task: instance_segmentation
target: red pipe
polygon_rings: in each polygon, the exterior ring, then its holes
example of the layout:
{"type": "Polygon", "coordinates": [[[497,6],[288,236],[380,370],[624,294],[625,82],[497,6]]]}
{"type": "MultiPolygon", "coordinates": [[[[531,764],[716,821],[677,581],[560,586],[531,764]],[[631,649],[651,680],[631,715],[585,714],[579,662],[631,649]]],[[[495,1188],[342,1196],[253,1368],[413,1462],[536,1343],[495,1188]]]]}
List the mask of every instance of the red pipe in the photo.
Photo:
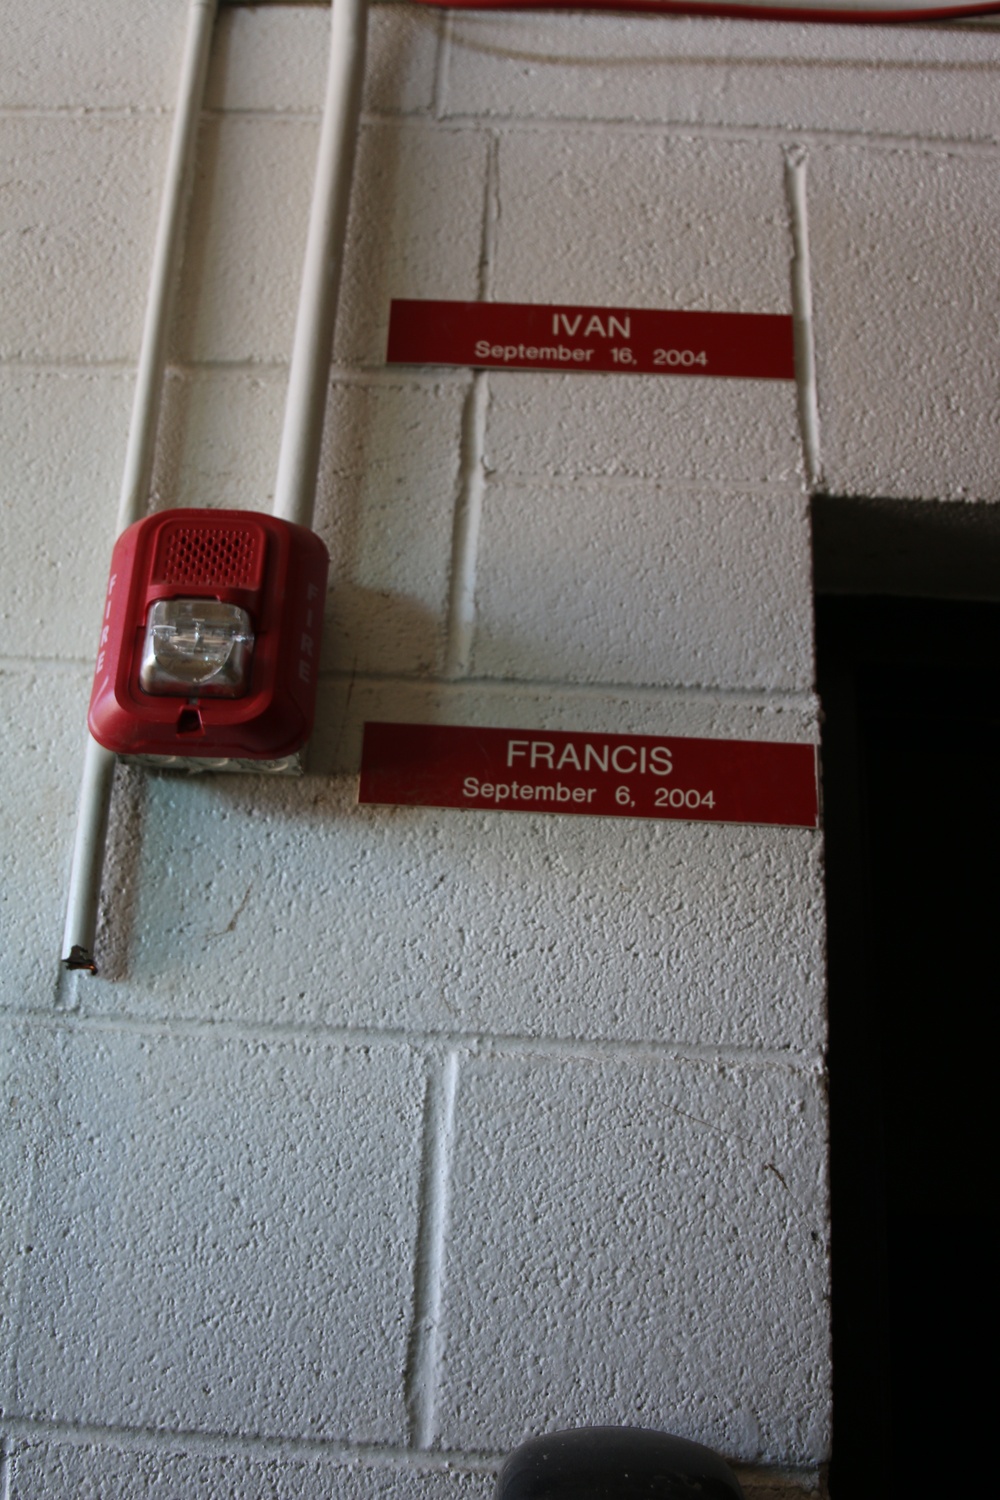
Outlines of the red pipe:
{"type": "Polygon", "coordinates": [[[598,10],[665,13],[690,16],[778,21],[817,22],[836,24],[892,24],[956,20],[1000,13],[998,0],[989,3],[937,6],[927,8],[862,10],[836,7],[822,8],[817,7],[727,3],[721,0],[636,0],[541,0],[457,0],[416,0],[417,3],[464,10],[598,10]]]}

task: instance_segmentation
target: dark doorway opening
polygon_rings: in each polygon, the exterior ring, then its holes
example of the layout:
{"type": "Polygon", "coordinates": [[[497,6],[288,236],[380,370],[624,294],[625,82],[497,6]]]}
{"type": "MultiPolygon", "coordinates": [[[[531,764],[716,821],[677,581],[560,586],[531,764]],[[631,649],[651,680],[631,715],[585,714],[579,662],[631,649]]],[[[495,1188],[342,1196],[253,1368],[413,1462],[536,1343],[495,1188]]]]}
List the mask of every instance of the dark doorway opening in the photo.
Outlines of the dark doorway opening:
{"type": "MultiPolygon", "coordinates": [[[[817,585],[841,591],[817,599],[818,684],[824,713],[822,760],[827,869],[833,1248],[834,1445],[829,1487],[836,1500],[969,1488],[972,1456],[989,1431],[986,1392],[990,1366],[992,1279],[985,1260],[994,1218],[990,1137],[993,1087],[988,1026],[996,986],[994,952],[999,930],[996,874],[1000,717],[1000,604],[974,599],[905,597],[894,558],[925,587],[934,585],[933,525],[916,546],[905,527],[872,540],[846,503],[826,500],[817,519],[817,585]],[[850,542],[864,565],[863,589],[883,578],[887,594],[845,594],[850,542]]],[[[943,592],[956,592],[965,577],[979,591],[985,553],[998,554],[991,514],[989,531],[973,540],[971,568],[942,546],[950,573],[938,579],[943,592]]]]}

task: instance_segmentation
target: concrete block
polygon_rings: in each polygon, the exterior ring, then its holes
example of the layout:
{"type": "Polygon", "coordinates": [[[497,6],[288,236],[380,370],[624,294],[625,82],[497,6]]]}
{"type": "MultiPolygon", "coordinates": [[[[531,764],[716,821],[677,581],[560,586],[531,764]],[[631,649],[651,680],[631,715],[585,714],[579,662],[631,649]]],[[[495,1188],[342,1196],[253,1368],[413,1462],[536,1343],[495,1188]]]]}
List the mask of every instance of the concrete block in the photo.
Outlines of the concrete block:
{"type": "Polygon", "coordinates": [[[808,160],[808,197],[824,488],[833,493],[891,498],[996,499],[1000,494],[996,457],[1000,426],[997,386],[1000,375],[1000,321],[994,292],[1000,268],[1000,195],[991,158],[917,150],[844,149],[815,149],[808,160]]]}
{"type": "Polygon", "coordinates": [[[207,117],[200,135],[185,254],[172,337],[172,355],[176,360],[196,362],[284,362],[290,358],[318,140],[317,120],[246,115],[207,117]]]}
{"type": "MultiPolygon", "coordinates": [[[[79,982],[76,1001],[90,1013],[230,1019],[263,1024],[306,1024],[468,1035],[614,1039],[791,1049],[812,1057],[823,1044],[823,910],[819,838],[810,831],[356,806],[353,779],[308,776],[298,783],[231,778],[152,777],[122,784],[121,829],[105,878],[107,929],[98,945],[103,977],[79,982]]],[[[630,723],[624,713],[607,728],[620,731],[630,723]]],[[[672,724],[684,733],[685,716],[678,708],[672,724]]]]}
{"type": "Polygon", "coordinates": [[[491,1058],[466,1064],[459,1078],[442,1316],[438,1430],[443,1447],[507,1449],[532,1432],[593,1423],[652,1425],[703,1442],[733,1460],[815,1464],[827,1456],[829,1439],[824,1111],[818,1078],[782,1068],[530,1057],[491,1058]]]}
{"type": "Polygon", "coordinates": [[[414,126],[408,129],[387,124],[362,131],[355,173],[348,247],[334,355],[341,362],[384,363],[390,299],[395,298],[446,298],[471,300],[480,296],[479,275],[489,140],[483,133],[414,126]]]}
{"type": "Polygon", "coordinates": [[[995,139],[1000,125],[997,97],[1000,39],[996,32],[949,29],[796,25],[662,16],[554,15],[546,16],[465,12],[457,14],[451,29],[443,95],[445,115],[512,119],[646,121],[673,125],[904,134],[920,137],[995,139]]]}
{"type": "MultiPolygon", "coordinates": [[[[426,673],[442,664],[448,606],[453,510],[459,487],[460,440],[467,381],[460,377],[440,382],[331,384],[314,524],[329,548],[331,565],[323,664],[327,670],[426,673]]],[[[287,384],[285,370],[199,371],[180,373],[168,382],[154,484],[158,505],[218,505],[257,510],[272,507],[287,384]]]]}
{"type": "Polygon", "coordinates": [[[484,498],[476,588],[477,614],[472,675],[541,681],[688,685],[805,690],[812,682],[809,527],[807,500],[797,489],[737,493],[666,487],[637,480],[488,484],[484,498]]]}
{"type": "Polygon", "coordinates": [[[340,385],[331,390],[315,525],[330,550],[331,566],[324,665],[342,672],[428,674],[443,670],[448,616],[454,508],[460,494],[462,421],[468,386],[462,378],[437,383],[340,385]]]}
{"type": "MultiPolygon", "coordinates": [[[[323,108],[329,46],[330,9],[299,6],[279,8],[228,8],[220,11],[213,43],[212,63],[207,88],[209,108],[243,112],[317,112],[323,108]]],[[[384,114],[428,113],[433,102],[441,20],[437,12],[420,7],[373,4],[369,10],[367,49],[362,110],[384,114]]]]}
{"type": "Polygon", "coordinates": [[[288,380],[285,367],[262,367],[251,370],[195,367],[169,369],[164,387],[153,477],[153,508],[213,506],[264,511],[272,508],[288,380]]]}
{"type": "Polygon", "coordinates": [[[68,1436],[17,1442],[14,1448],[11,1500],[49,1500],[50,1496],[71,1494],[85,1500],[113,1494],[117,1500],[141,1500],[160,1492],[193,1500],[245,1500],[249,1495],[268,1500],[328,1500],[333,1494],[345,1500],[491,1500],[494,1482],[492,1473],[472,1472],[451,1464],[428,1470],[389,1461],[374,1463],[351,1457],[249,1455],[238,1451],[226,1456],[179,1448],[175,1440],[137,1444],[78,1442],[68,1436]]]}
{"type": "Polygon", "coordinates": [[[369,15],[368,47],[363,107],[372,112],[386,115],[429,113],[434,103],[438,54],[442,43],[443,17],[432,8],[402,4],[372,5],[369,15]]]}
{"type": "MultiPolygon", "coordinates": [[[[489,1468],[463,1469],[456,1461],[442,1460],[438,1468],[420,1468],[384,1460],[371,1462],[355,1457],[250,1457],[238,1451],[228,1455],[179,1449],[175,1438],[158,1443],[120,1437],[103,1443],[88,1442],[67,1432],[52,1437],[19,1439],[12,1446],[10,1500],[48,1500],[48,1496],[71,1493],[87,1500],[113,1493],[117,1500],[141,1500],[161,1488],[166,1494],[191,1496],[191,1500],[243,1500],[250,1495],[276,1500],[326,1500],[333,1494],[348,1500],[492,1500],[496,1475],[489,1468]]],[[[737,1466],[738,1477],[747,1500],[816,1500],[821,1491],[820,1475],[816,1470],[780,1471],[737,1466]]]]}
{"type": "Polygon", "coordinates": [[[406,1427],[403,1381],[410,1316],[424,1079],[421,1065],[403,1048],[349,1048],[314,1039],[285,1042],[163,1031],[152,1033],[73,1030],[55,1034],[39,1064],[33,1106],[46,1112],[45,1173],[39,1176],[27,1226],[36,1247],[24,1274],[12,1386],[2,1403],[12,1415],[70,1424],[400,1442],[406,1427]]]}
{"type": "MultiPolygon", "coordinates": [[[[184,360],[285,362],[290,357],[318,139],[318,121],[239,115],[208,120],[204,129],[175,342],[176,355],[184,360]]],[[[339,362],[383,363],[390,298],[477,295],[486,144],[480,138],[452,130],[371,124],[362,129],[358,148],[335,352],[339,362]]]]}
{"type": "Polygon", "coordinates": [[[4,796],[0,802],[0,846],[4,851],[4,877],[0,894],[5,953],[0,976],[0,1009],[49,1010],[54,1000],[59,972],[74,818],[86,735],[86,712],[92,673],[88,668],[61,668],[50,663],[28,664],[6,663],[0,666],[0,711],[4,725],[4,796]]]}
{"type": "Polygon", "coordinates": [[[26,1039],[31,1035],[28,1026],[13,1024],[5,1016],[0,1019],[0,1189],[0,1383],[9,1388],[16,1317],[26,1261],[34,1250],[25,1234],[27,1207],[31,1200],[36,1170],[38,1117],[32,1103],[32,1066],[26,1039]]]}
{"type": "Polygon", "coordinates": [[[627,475],[684,482],[757,485],[801,483],[801,454],[795,385],[789,381],[602,375],[561,376],[544,373],[491,372],[486,445],[487,468],[504,476],[627,475]]]}
{"type": "Polygon", "coordinates": [[[0,614],[3,624],[3,649],[5,656],[91,660],[96,650],[117,514],[133,388],[131,373],[103,370],[42,370],[0,366],[0,437],[5,458],[5,502],[0,509],[0,614]]]}
{"type": "Polygon", "coordinates": [[[38,0],[30,6],[12,8],[4,19],[4,58],[0,75],[0,103],[4,108],[41,109],[49,107],[96,110],[135,107],[150,110],[174,107],[186,29],[186,11],[169,0],[139,0],[125,7],[117,0],[96,0],[87,7],[85,24],[74,24],[61,0],[38,0]]]}
{"type": "Polygon", "coordinates": [[[19,116],[13,113],[0,122],[7,185],[0,249],[6,284],[17,288],[17,295],[5,297],[0,315],[0,360],[102,363],[137,358],[168,144],[169,122],[161,118],[137,117],[105,119],[78,114],[19,116]]]}
{"type": "Polygon", "coordinates": [[[494,300],[773,313],[791,312],[789,269],[791,250],[780,147],[773,141],[685,140],[624,128],[613,130],[564,129],[511,131],[501,138],[499,153],[498,221],[489,296],[494,300]]]}

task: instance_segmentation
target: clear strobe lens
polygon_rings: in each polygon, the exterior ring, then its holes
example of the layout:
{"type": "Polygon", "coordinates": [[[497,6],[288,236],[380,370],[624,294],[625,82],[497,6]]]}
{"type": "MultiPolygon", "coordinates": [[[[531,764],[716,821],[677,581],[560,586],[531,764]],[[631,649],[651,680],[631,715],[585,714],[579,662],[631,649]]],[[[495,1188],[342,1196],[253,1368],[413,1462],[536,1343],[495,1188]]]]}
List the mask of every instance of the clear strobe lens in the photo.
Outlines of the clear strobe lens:
{"type": "Polygon", "coordinates": [[[254,639],[249,615],[240,607],[215,600],[197,599],[159,600],[149,609],[140,672],[140,685],[146,693],[185,696],[239,697],[247,692],[254,639]]]}

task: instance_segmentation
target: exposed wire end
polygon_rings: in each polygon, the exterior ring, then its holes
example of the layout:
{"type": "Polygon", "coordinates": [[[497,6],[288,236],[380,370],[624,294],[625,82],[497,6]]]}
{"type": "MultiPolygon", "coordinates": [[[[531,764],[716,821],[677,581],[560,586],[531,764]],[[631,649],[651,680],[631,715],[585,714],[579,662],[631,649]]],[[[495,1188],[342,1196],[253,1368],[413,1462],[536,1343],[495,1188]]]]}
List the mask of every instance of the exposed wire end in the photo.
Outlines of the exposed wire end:
{"type": "Polygon", "coordinates": [[[66,970],[83,970],[95,975],[98,971],[96,963],[91,952],[81,945],[74,945],[71,949],[69,955],[63,960],[66,970]]]}

